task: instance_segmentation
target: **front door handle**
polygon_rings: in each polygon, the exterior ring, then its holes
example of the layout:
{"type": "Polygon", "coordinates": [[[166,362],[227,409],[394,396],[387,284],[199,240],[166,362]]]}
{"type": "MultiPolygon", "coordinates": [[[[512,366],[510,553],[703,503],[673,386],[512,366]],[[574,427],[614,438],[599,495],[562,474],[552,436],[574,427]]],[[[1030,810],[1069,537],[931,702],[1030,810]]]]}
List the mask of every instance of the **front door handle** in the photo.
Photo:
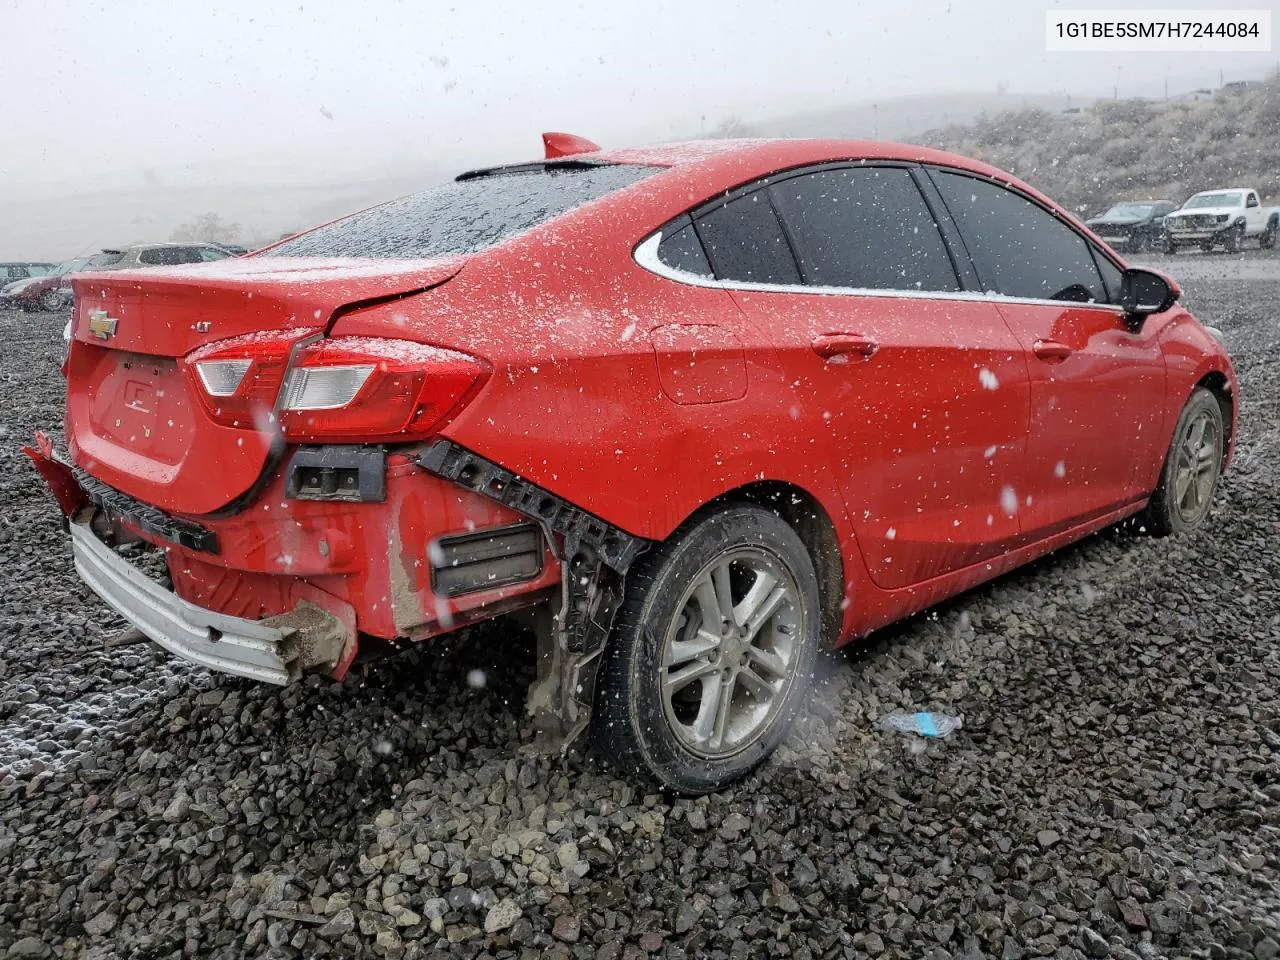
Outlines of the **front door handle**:
{"type": "Polygon", "coordinates": [[[1074,352],[1071,347],[1058,341],[1038,339],[1033,343],[1033,353],[1042,360],[1049,363],[1060,363],[1069,357],[1074,352]]]}
{"type": "Polygon", "coordinates": [[[833,333],[814,337],[811,342],[812,348],[819,356],[828,359],[840,356],[857,356],[868,359],[875,354],[879,348],[878,342],[867,336],[857,333],[833,333]]]}

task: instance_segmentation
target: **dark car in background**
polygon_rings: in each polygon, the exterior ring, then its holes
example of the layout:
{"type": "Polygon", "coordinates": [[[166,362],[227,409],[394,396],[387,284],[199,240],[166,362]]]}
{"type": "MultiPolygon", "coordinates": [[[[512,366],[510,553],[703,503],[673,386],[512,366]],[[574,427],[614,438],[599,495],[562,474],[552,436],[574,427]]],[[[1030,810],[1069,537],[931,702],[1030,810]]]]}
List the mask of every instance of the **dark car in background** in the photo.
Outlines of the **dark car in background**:
{"type": "Polygon", "coordinates": [[[1179,207],[1177,203],[1166,199],[1123,201],[1115,204],[1101,216],[1086,221],[1087,225],[1101,238],[1118,251],[1135,252],[1158,249],[1162,246],[1164,236],[1163,217],[1179,207]]]}

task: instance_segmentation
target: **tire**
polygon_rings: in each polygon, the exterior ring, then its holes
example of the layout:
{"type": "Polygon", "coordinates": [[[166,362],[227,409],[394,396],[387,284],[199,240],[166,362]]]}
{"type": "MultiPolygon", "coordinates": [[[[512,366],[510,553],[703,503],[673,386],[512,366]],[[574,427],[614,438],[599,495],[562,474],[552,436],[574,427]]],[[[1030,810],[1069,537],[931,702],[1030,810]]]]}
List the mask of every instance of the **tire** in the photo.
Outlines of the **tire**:
{"type": "Polygon", "coordinates": [[[42,294],[39,301],[40,309],[49,312],[56,312],[61,309],[64,305],[61,295],[55,290],[49,290],[42,294]]]}
{"type": "Polygon", "coordinates": [[[1151,535],[1162,536],[1189,531],[1200,525],[1207,516],[1222,468],[1225,440],[1224,415],[1217,398],[1207,389],[1198,387],[1185,405],[1175,428],[1171,444],[1161,471],[1159,483],[1142,517],[1142,523],[1151,535]]]}
{"type": "Polygon", "coordinates": [[[1166,236],[1163,242],[1163,252],[1167,255],[1176,255],[1178,248],[1177,243],[1170,237],[1166,236]]]}
{"type": "Polygon", "coordinates": [[[1237,225],[1224,235],[1224,248],[1227,253],[1233,254],[1239,252],[1242,246],[1244,237],[1244,229],[1242,225],[1237,225]]]}
{"type": "Polygon", "coordinates": [[[1205,253],[1211,253],[1214,247],[1214,242],[1211,240],[1205,240],[1200,242],[1200,249],[1205,253]]]}
{"type": "Polygon", "coordinates": [[[1278,220],[1272,219],[1267,226],[1260,238],[1260,249],[1269,250],[1275,248],[1278,229],[1278,220]]]}
{"type": "Polygon", "coordinates": [[[735,504],[690,520],[666,541],[642,557],[627,576],[626,595],[602,657],[591,726],[592,741],[600,757],[625,775],[637,774],[678,795],[702,795],[744,778],[766,760],[785,736],[805,696],[819,642],[821,616],[818,583],[812,559],[796,532],[775,514],[752,505],[735,504]],[[756,613],[771,610],[750,632],[751,618],[738,610],[754,595],[760,602],[756,613]],[[732,611],[726,616],[722,597],[727,587],[732,611]],[[727,712],[723,708],[726,678],[729,682],[727,712]]]}

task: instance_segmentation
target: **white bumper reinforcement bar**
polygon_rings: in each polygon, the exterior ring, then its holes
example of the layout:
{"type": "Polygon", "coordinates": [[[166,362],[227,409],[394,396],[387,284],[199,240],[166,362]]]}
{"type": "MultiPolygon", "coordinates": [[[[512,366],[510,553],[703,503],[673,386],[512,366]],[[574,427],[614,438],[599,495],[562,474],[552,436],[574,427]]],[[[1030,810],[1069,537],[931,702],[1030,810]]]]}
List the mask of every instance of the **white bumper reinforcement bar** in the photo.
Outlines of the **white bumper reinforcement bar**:
{"type": "Polygon", "coordinates": [[[72,519],[69,525],[72,538],[75,568],[83,580],[109,605],[147,637],[176,656],[213,670],[284,686],[291,680],[290,672],[282,656],[285,633],[262,622],[216,613],[188,602],[148,578],[98,538],[87,523],[72,519]]]}

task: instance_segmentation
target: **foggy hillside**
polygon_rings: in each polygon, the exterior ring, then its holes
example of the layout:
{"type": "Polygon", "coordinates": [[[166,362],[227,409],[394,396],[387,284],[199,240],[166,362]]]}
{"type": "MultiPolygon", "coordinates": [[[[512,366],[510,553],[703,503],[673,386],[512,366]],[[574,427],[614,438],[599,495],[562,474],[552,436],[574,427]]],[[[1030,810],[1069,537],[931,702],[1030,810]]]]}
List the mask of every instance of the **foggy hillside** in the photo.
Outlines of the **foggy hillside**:
{"type": "Polygon", "coordinates": [[[949,125],[918,137],[920,142],[983,160],[1017,175],[1077,212],[1093,214],[1120,199],[1167,198],[1180,202],[1196,191],[1228,185],[1255,185],[1269,202],[1280,196],[1280,168],[1276,147],[1280,140],[1280,73],[1263,82],[1174,101],[1102,100],[1075,113],[1030,109],[983,116],[970,125],[949,125]]]}

